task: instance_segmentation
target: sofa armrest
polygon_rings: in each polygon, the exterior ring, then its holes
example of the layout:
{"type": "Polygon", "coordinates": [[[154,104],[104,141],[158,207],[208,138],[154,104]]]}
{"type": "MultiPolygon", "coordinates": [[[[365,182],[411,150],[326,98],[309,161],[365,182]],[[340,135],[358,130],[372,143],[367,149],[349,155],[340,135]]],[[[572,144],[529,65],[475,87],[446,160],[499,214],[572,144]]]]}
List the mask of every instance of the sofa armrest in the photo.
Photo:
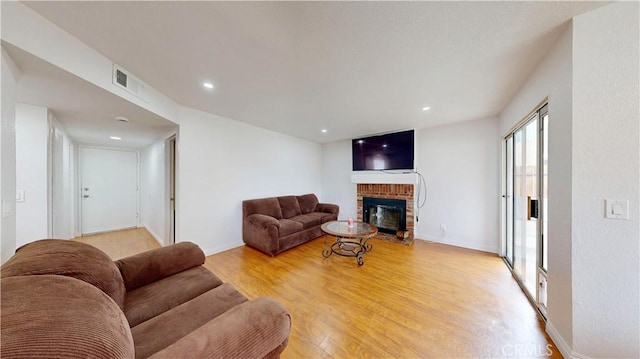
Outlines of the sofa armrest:
{"type": "Polygon", "coordinates": [[[262,297],[241,304],[220,315],[176,342],[162,350],[153,354],[150,358],[253,358],[278,357],[287,345],[291,327],[291,318],[289,313],[280,303],[270,298],[262,297]]]}
{"type": "Polygon", "coordinates": [[[276,255],[278,252],[278,243],[280,224],[279,220],[273,217],[261,214],[252,214],[244,218],[243,223],[243,241],[250,246],[272,256],[276,255]]]}
{"type": "Polygon", "coordinates": [[[251,224],[257,226],[261,228],[267,228],[272,225],[276,226],[278,229],[280,226],[280,222],[275,218],[267,215],[259,214],[253,214],[248,216],[247,215],[246,220],[251,224]]]}
{"type": "Polygon", "coordinates": [[[322,203],[318,203],[315,208],[315,212],[324,212],[334,214],[337,216],[339,213],[339,206],[335,204],[322,203]]]}
{"type": "Polygon", "coordinates": [[[190,242],[184,242],[157,249],[148,251],[118,260],[115,262],[121,273],[127,291],[135,289],[191,268],[204,264],[205,258],[204,254],[200,248],[195,244],[190,242]]]}

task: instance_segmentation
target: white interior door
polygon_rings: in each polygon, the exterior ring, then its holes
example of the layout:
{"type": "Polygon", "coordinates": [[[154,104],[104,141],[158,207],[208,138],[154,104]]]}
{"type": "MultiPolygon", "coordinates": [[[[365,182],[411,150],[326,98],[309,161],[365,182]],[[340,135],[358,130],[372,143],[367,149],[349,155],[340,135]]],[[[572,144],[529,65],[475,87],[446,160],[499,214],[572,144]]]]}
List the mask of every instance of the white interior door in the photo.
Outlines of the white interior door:
{"type": "Polygon", "coordinates": [[[81,204],[81,234],[87,234],[136,227],[137,223],[138,191],[138,154],[134,151],[118,150],[82,147],[80,155],[80,166],[81,178],[80,182],[81,204]]]}

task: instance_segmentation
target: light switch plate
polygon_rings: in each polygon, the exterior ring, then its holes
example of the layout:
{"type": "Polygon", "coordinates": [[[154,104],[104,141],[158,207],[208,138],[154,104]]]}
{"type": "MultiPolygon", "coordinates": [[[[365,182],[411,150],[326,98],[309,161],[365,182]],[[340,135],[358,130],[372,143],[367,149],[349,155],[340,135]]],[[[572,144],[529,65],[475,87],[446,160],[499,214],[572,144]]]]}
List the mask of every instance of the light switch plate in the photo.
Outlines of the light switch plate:
{"type": "Polygon", "coordinates": [[[25,190],[16,190],[16,202],[24,202],[25,200],[25,190]]]}
{"type": "Polygon", "coordinates": [[[617,219],[628,220],[629,218],[629,201],[625,200],[605,199],[605,218],[613,219],[617,219]]]}

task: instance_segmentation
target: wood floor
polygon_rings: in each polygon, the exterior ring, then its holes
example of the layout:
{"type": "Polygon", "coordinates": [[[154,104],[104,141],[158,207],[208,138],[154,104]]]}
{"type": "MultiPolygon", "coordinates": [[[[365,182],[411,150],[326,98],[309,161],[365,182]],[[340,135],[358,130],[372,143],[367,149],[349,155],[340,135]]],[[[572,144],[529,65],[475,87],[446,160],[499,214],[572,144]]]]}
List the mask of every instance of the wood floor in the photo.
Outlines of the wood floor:
{"type": "Polygon", "coordinates": [[[125,257],[156,248],[160,248],[160,244],[156,241],[146,229],[142,228],[124,230],[97,234],[74,238],[73,240],[90,244],[96,247],[109,255],[114,260],[120,259],[125,257]]]}
{"type": "Polygon", "coordinates": [[[502,358],[543,357],[562,358],[559,352],[545,334],[544,326],[500,258],[496,255],[417,240],[411,247],[373,239],[373,251],[364,256],[364,267],[357,266],[355,259],[333,255],[328,258],[322,258],[323,237],[272,258],[247,247],[241,247],[207,257],[205,265],[225,282],[230,282],[247,297],[272,296],[288,308],[292,316],[292,330],[288,347],[282,354],[282,358],[502,358]]]}

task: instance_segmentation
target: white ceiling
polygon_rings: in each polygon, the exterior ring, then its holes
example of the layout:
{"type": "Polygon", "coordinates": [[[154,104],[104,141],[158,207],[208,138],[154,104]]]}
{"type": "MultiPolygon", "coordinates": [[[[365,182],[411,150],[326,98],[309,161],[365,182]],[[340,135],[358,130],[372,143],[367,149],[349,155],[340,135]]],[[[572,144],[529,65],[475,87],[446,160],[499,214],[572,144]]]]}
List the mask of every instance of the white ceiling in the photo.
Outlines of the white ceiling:
{"type": "Polygon", "coordinates": [[[159,2],[26,2],[28,6],[180,104],[265,128],[321,143],[401,129],[425,127],[498,115],[556,40],[572,17],[605,4],[599,2],[159,2]],[[216,89],[207,92],[201,86],[202,80],[212,80],[216,89]],[[428,104],[432,109],[425,113],[420,109],[428,104]]]}
{"type": "Polygon", "coordinates": [[[146,148],[177,125],[111,93],[96,86],[7,43],[1,45],[14,61],[21,72],[20,80],[17,86],[17,98],[19,102],[49,108],[68,134],[77,143],[115,147],[146,148]],[[129,121],[128,125],[115,121],[115,116],[125,116],[129,121]],[[123,139],[119,141],[111,140],[109,136],[117,136],[123,139]]]}

